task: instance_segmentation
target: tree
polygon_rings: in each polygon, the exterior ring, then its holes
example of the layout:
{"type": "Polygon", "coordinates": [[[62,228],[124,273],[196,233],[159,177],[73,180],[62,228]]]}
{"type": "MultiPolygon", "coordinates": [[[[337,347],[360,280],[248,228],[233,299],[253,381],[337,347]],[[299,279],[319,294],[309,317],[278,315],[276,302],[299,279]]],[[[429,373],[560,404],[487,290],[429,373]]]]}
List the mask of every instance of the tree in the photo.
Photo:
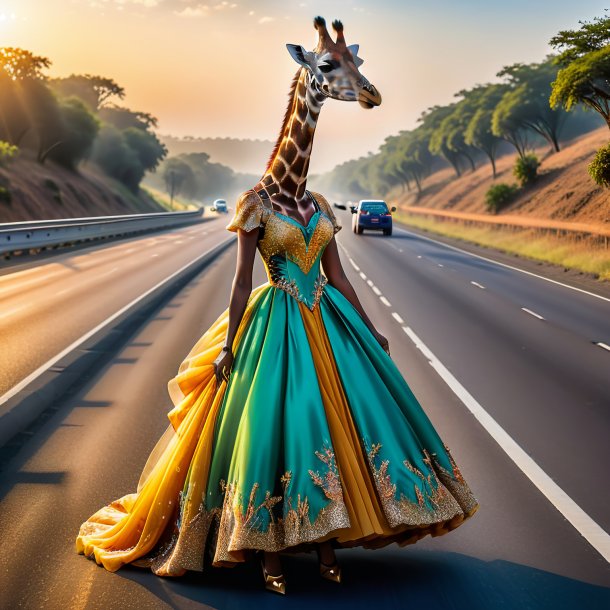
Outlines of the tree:
{"type": "Polygon", "coordinates": [[[165,182],[168,194],[170,195],[170,204],[173,210],[173,205],[174,197],[178,195],[182,192],[188,197],[193,197],[196,191],[196,183],[194,174],[190,166],[181,159],[175,157],[167,160],[163,169],[163,178],[165,182]]]}
{"type": "Polygon", "coordinates": [[[90,152],[94,141],[99,129],[99,121],[89,110],[83,101],[77,97],[71,97],[60,100],[59,105],[59,110],[61,125],[58,136],[59,144],[53,148],[49,154],[57,162],[71,169],[75,169],[79,162],[85,158],[90,152]]]}
{"type": "Polygon", "coordinates": [[[466,143],[479,149],[488,157],[492,168],[493,178],[496,179],[496,159],[498,146],[504,140],[492,132],[492,118],[496,106],[506,91],[506,85],[494,84],[478,88],[468,93],[476,110],[471,117],[466,129],[465,138],[466,143]]]}
{"type": "Polygon", "coordinates": [[[551,90],[551,85],[557,74],[557,68],[551,57],[543,62],[538,64],[531,64],[527,65],[518,63],[504,68],[497,75],[507,79],[509,88],[498,104],[497,112],[494,116],[494,131],[496,135],[503,135],[508,131],[514,132],[519,125],[523,129],[529,129],[541,136],[548,141],[554,151],[559,151],[559,136],[568,114],[562,109],[554,109],[549,104],[549,97],[551,90]]]}
{"type": "Polygon", "coordinates": [[[57,93],[63,97],[76,96],[85,102],[91,110],[96,111],[100,109],[111,97],[117,97],[122,100],[125,95],[125,90],[121,87],[112,79],[99,76],[94,76],[89,74],[79,75],[72,74],[71,76],[64,78],[49,79],[49,84],[57,93]]]}
{"type": "Polygon", "coordinates": [[[580,21],[581,28],[577,30],[565,30],[561,31],[551,39],[549,45],[561,52],[556,58],[556,63],[561,66],[565,67],[592,52],[602,49],[610,44],[610,16],[595,17],[592,22],[580,21]]]}
{"type": "Polygon", "coordinates": [[[435,106],[430,108],[422,114],[418,120],[426,131],[430,134],[429,143],[429,149],[431,153],[445,158],[453,168],[458,178],[461,174],[461,170],[459,162],[460,154],[449,147],[448,140],[448,123],[443,124],[444,120],[453,113],[456,104],[452,104],[448,106],[435,106]]]}
{"type": "Polygon", "coordinates": [[[146,130],[157,126],[157,118],[147,112],[133,111],[127,108],[121,107],[114,105],[107,105],[100,108],[99,115],[102,120],[113,125],[119,129],[127,129],[131,127],[146,130]]]}
{"type": "MultiPolygon", "coordinates": [[[[0,137],[13,144],[19,145],[32,126],[31,103],[24,88],[31,82],[43,84],[45,79],[43,71],[51,65],[51,61],[43,56],[37,56],[26,50],[13,47],[0,47],[0,137]]],[[[41,87],[31,87],[35,92],[39,92],[41,87]]]]}
{"type": "Polygon", "coordinates": [[[556,108],[561,106],[567,111],[571,110],[576,104],[581,103],[593,109],[601,115],[610,129],[610,45],[601,49],[592,51],[585,55],[576,59],[566,67],[560,70],[553,84],[550,100],[551,107],[556,108]]]}
{"type": "Polygon", "coordinates": [[[529,147],[529,129],[521,119],[518,112],[518,108],[512,95],[514,91],[508,91],[503,96],[496,106],[492,114],[492,134],[507,141],[515,147],[519,156],[524,157],[529,147]]]}
{"type": "Polygon", "coordinates": [[[46,78],[42,71],[50,66],[52,62],[47,58],[43,56],[37,56],[26,50],[13,47],[0,47],[0,70],[8,75],[13,80],[18,81],[28,79],[46,80],[46,78]]]}

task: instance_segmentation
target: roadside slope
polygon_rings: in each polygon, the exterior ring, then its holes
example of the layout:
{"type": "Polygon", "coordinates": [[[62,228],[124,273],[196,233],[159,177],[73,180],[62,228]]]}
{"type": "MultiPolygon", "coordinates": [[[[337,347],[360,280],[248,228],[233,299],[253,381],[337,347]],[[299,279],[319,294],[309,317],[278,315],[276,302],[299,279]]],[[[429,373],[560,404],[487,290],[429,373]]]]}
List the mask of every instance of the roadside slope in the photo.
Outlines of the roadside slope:
{"type": "MultiPolygon", "coordinates": [[[[607,128],[603,127],[564,144],[561,152],[547,155],[547,148],[535,151],[542,163],[538,181],[532,186],[524,190],[502,213],[515,214],[539,218],[583,222],[595,224],[610,224],[610,193],[595,185],[588,175],[587,168],[598,148],[608,143],[610,136],[607,128]]],[[[493,183],[516,183],[512,170],[516,155],[506,155],[497,160],[498,175],[494,182],[489,163],[481,163],[474,172],[468,171],[457,179],[452,170],[448,168],[435,173],[425,181],[423,194],[418,199],[414,192],[401,193],[400,189],[395,189],[388,198],[400,206],[413,206],[487,214],[485,207],[485,193],[493,183]]]]}
{"type": "Polygon", "coordinates": [[[20,156],[5,167],[0,167],[0,185],[7,189],[10,194],[10,201],[0,201],[0,223],[34,220],[158,212],[167,211],[163,207],[142,190],[136,195],[119,183],[98,171],[91,165],[82,167],[76,172],[68,170],[50,161],[42,165],[24,155],[20,156]]]}

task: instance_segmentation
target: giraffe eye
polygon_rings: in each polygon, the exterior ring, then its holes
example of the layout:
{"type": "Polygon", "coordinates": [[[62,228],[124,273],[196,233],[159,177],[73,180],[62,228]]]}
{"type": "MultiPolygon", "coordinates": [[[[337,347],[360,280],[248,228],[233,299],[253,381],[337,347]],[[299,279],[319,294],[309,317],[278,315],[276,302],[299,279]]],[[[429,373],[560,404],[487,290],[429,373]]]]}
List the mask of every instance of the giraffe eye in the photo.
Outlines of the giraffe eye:
{"type": "Polygon", "coordinates": [[[327,73],[331,72],[334,68],[334,66],[327,62],[326,62],[319,64],[318,68],[319,68],[321,72],[326,73],[327,73]]]}

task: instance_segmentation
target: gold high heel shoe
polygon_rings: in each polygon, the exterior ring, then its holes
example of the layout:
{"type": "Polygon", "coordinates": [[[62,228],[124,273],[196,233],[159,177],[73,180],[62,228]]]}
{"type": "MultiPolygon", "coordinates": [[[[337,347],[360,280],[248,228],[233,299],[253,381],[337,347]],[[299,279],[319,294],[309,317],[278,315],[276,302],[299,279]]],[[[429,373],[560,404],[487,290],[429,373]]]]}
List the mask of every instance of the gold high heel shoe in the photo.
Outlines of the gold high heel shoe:
{"type": "Polygon", "coordinates": [[[330,566],[320,562],[320,575],[324,578],[331,581],[339,583],[341,582],[341,569],[337,562],[330,566]]]}
{"type": "Polygon", "coordinates": [[[265,587],[267,590],[275,592],[281,594],[285,595],[285,588],[286,582],[283,574],[277,575],[272,575],[267,572],[264,561],[264,554],[261,557],[261,565],[265,582],[265,587]]]}
{"type": "Polygon", "coordinates": [[[341,581],[341,568],[337,561],[331,565],[326,564],[321,561],[320,553],[318,549],[317,550],[319,565],[320,574],[323,578],[333,582],[340,583],[341,581]]]}

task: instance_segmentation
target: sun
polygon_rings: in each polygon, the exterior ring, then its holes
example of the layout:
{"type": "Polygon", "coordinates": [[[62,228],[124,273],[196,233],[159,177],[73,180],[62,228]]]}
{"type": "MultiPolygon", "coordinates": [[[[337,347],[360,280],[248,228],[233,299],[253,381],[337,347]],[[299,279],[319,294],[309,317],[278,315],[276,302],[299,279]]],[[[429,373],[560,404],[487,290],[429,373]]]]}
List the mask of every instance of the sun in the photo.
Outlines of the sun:
{"type": "Polygon", "coordinates": [[[16,17],[15,13],[10,12],[0,12],[0,27],[6,25],[8,25],[15,22],[16,21],[16,17]]]}

